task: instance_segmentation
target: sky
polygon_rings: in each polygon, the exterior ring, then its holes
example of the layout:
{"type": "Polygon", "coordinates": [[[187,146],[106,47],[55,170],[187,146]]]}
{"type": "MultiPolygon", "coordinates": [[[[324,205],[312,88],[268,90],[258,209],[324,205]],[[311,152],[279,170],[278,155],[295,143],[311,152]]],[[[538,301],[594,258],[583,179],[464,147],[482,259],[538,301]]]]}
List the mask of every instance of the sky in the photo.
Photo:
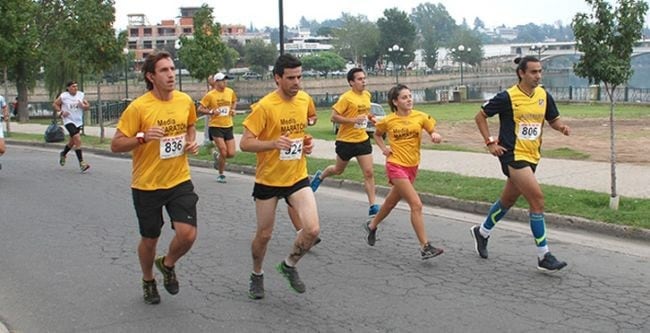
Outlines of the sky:
{"type": "MultiPolygon", "coordinates": [[[[581,12],[590,13],[590,8],[584,0],[538,0],[536,4],[525,5],[533,1],[497,0],[431,0],[433,4],[442,4],[459,25],[464,17],[471,28],[476,17],[480,18],[488,28],[504,25],[511,27],[522,24],[533,23],[538,25],[545,24],[553,24],[560,20],[564,26],[569,24],[576,13],[581,12]]],[[[255,28],[262,28],[266,26],[278,27],[278,0],[237,0],[233,1],[215,0],[115,0],[116,14],[115,28],[120,31],[126,28],[128,14],[145,14],[150,24],[157,24],[163,19],[173,19],[180,15],[179,7],[197,7],[205,3],[212,7],[215,19],[222,24],[242,24],[248,27],[252,24],[255,28]]],[[[372,22],[383,16],[384,9],[396,7],[410,14],[412,9],[428,1],[422,0],[283,0],[285,26],[296,27],[303,15],[306,19],[320,21],[339,18],[343,12],[356,16],[365,14],[372,22]]],[[[646,26],[649,21],[646,16],[646,26]]]]}

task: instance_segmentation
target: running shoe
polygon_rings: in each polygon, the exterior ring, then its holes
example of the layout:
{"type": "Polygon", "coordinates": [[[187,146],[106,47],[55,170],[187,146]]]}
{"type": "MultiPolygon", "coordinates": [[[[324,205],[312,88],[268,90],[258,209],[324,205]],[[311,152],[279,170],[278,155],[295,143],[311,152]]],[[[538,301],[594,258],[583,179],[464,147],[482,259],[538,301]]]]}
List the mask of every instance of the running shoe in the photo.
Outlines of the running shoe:
{"type": "Polygon", "coordinates": [[[368,245],[373,246],[375,245],[377,228],[373,230],[370,229],[370,224],[372,220],[368,219],[363,225],[363,227],[367,234],[366,240],[368,245]]]}
{"type": "Polygon", "coordinates": [[[562,261],[557,260],[550,252],[547,252],[542,259],[538,259],[538,264],[537,269],[548,272],[555,272],[567,266],[567,263],[562,261]]]}
{"type": "Polygon", "coordinates": [[[169,268],[164,265],[164,256],[160,256],[155,259],[155,265],[158,269],[163,275],[164,281],[164,286],[167,291],[168,292],[173,295],[177,294],[179,291],[179,284],[177,280],[175,272],[174,267],[169,268]]]}
{"type": "Polygon", "coordinates": [[[312,246],[312,247],[317,245],[318,244],[322,242],[320,241],[322,241],[320,237],[316,237],[316,238],[312,246]]]}
{"type": "Polygon", "coordinates": [[[225,175],[222,174],[217,177],[217,182],[220,183],[226,183],[226,179],[225,175]]]}
{"type": "Polygon", "coordinates": [[[142,280],[143,295],[144,301],[147,304],[159,304],[160,302],[160,296],[158,292],[156,282],[155,280],[149,281],[142,280]]]}
{"type": "Polygon", "coordinates": [[[322,181],[322,179],[320,179],[322,172],[321,170],[318,170],[314,175],[311,180],[310,186],[311,186],[313,192],[316,192],[320,185],[322,181]]]}
{"type": "Polygon", "coordinates": [[[64,166],[66,162],[66,155],[62,153],[61,151],[60,156],[59,162],[60,166],[64,166]]]}
{"type": "Polygon", "coordinates": [[[219,168],[219,161],[220,155],[219,150],[215,150],[212,152],[213,164],[213,168],[216,170],[220,169],[219,168]]]}
{"type": "Polygon", "coordinates": [[[429,259],[435,257],[444,253],[444,250],[440,248],[436,248],[431,245],[431,244],[427,242],[424,247],[420,250],[421,254],[421,258],[422,260],[429,259]]]}
{"type": "Polygon", "coordinates": [[[380,206],[378,204],[374,204],[369,207],[369,217],[374,217],[379,212],[380,206]]]}
{"type": "Polygon", "coordinates": [[[295,267],[291,267],[287,266],[285,262],[283,261],[276,266],[277,271],[287,279],[291,288],[298,293],[304,293],[306,289],[304,284],[301,280],[295,267]]]}
{"type": "Polygon", "coordinates": [[[83,172],[87,171],[90,167],[90,165],[84,161],[82,161],[82,163],[81,161],[79,165],[80,167],[80,171],[83,172]]]}
{"type": "Polygon", "coordinates": [[[487,259],[488,257],[487,245],[489,237],[483,237],[480,232],[480,226],[476,225],[470,228],[470,232],[475,242],[475,249],[478,255],[482,258],[487,259]]]}
{"type": "Polygon", "coordinates": [[[252,299],[260,299],[264,298],[265,294],[264,289],[264,277],[262,273],[262,275],[258,275],[251,273],[249,280],[249,291],[248,296],[252,299]]]}

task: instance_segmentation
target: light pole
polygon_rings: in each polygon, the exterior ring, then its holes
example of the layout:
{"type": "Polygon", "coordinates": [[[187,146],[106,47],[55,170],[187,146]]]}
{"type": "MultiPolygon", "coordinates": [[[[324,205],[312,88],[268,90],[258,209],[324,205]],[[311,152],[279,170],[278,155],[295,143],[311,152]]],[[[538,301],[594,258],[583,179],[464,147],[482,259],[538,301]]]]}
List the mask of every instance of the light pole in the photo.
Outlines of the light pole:
{"type": "Polygon", "coordinates": [[[128,57],[129,53],[129,49],[128,48],[124,48],[123,51],[124,56],[125,54],[125,99],[127,100],[129,99],[128,92],[128,61],[129,61],[128,57]]]}
{"type": "Polygon", "coordinates": [[[392,45],[394,46],[388,48],[388,52],[391,54],[393,66],[393,70],[395,71],[395,76],[396,84],[399,84],[398,73],[399,68],[398,67],[397,60],[404,50],[403,48],[396,44],[392,45]]]}
{"type": "Polygon", "coordinates": [[[179,39],[177,39],[174,46],[176,51],[176,56],[175,61],[176,59],[176,64],[178,67],[179,86],[179,90],[182,91],[182,81],[181,64],[180,59],[178,55],[178,52],[181,48],[181,44],[179,39]]]}
{"type": "Polygon", "coordinates": [[[452,52],[455,56],[455,57],[460,63],[460,85],[462,86],[464,85],[463,68],[464,58],[466,54],[471,52],[471,48],[467,47],[467,48],[463,45],[461,44],[455,49],[452,48],[452,52]]]}
{"type": "Polygon", "coordinates": [[[533,44],[530,48],[531,51],[537,51],[539,61],[540,59],[541,61],[541,54],[545,51],[546,51],[548,47],[547,46],[542,44],[543,43],[535,43],[537,44],[533,44]]]}

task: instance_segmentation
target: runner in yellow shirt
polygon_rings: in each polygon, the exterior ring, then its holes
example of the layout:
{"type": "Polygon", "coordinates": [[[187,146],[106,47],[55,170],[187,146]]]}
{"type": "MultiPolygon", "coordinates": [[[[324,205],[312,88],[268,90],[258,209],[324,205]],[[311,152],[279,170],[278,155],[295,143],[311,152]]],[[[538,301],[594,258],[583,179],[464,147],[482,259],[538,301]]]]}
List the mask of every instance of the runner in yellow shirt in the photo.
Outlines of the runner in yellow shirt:
{"type": "Polygon", "coordinates": [[[153,264],[162,272],[165,289],[171,294],[178,293],[179,287],[174,268],[177,261],[190,250],[197,236],[196,206],[198,199],[191,180],[187,153],[198,154],[199,145],[195,142],[196,132],[195,128],[196,112],[193,100],[186,94],[175,90],[175,68],[170,53],[162,51],[147,55],[142,69],[148,92],[132,102],[123,113],[118,123],[116,132],[111,143],[111,151],[116,152],[132,152],[133,165],[131,189],[141,237],[138,247],[139,262],[143,273],[142,281],[145,303],[157,305],[160,301],[153,270],[153,264]],[[170,244],[166,255],[156,257],[156,248],[163,224],[163,206],[169,215],[175,235],[170,244]]]}
{"type": "Polygon", "coordinates": [[[443,253],[443,249],[432,246],[428,240],[424,224],[421,200],[413,185],[416,177],[420,160],[420,148],[423,130],[427,132],[434,143],[440,143],[442,138],[435,130],[435,120],[425,113],[413,109],[413,100],[411,92],[407,86],[399,84],[388,91],[388,102],[393,113],[384,118],[377,123],[374,135],[377,145],[386,157],[386,173],[392,186],[384,202],[376,216],[367,221],[363,226],[367,233],[367,243],[371,246],[375,246],[377,227],[389,214],[399,201],[403,199],[408,203],[411,211],[411,223],[420,244],[421,259],[427,259],[435,257],[443,253]],[[386,146],[383,137],[386,133],[391,146],[386,146]]]}
{"type": "Polygon", "coordinates": [[[318,170],[312,178],[311,187],[315,193],[324,178],[335,175],[339,175],[344,172],[350,160],[355,156],[364,176],[364,183],[369,205],[369,216],[371,217],[377,214],[379,207],[375,202],[375,185],[373,167],[372,146],[366,130],[371,114],[371,95],[365,88],[366,84],[366,75],[362,68],[351,68],[347,74],[347,79],[351,89],[340,96],[337,102],[333,105],[331,118],[333,122],[340,124],[336,139],[336,163],[325,168],[322,172],[318,170]]]}
{"type": "Polygon", "coordinates": [[[313,146],[311,140],[305,140],[308,123],[308,113],[311,97],[300,89],[302,71],[301,62],[294,55],[284,54],[277,59],[273,71],[277,89],[268,94],[252,107],[252,113],[244,120],[244,130],[240,143],[241,151],[256,152],[257,159],[255,183],[253,191],[257,218],[257,229],[252,245],[253,270],[250,276],[249,287],[249,297],[253,299],[264,298],[263,269],[263,262],[268,243],[271,238],[275,220],[276,209],[279,198],[283,198],[293,208],[302,228],[297,234],[291,253],[276,268],[288,281],[291,288],[298,293],[304,293],[306,289],[297,272],[296,264],[313,245],[320,232],[319,221],[315,198],[309,184],[305,154],[310,154],[313,146]]]}
{"type": "Polygon", "coordinates": [[[222,183],[226,183],[226,178],[224,174],[226,159],[234,157],[235,153],[235,143],[233,129],[233,118],[236,112],[237,96],[233,89],[227,87],[226,81],[230,77],[220,72],[213,76],[212,84],[213,89],[202,98],[198,111],[208,116],[209,122],[209,137],[213,141],[216,148],[213,152],[214,167],[219,173],[217,182],[222,183]]]}

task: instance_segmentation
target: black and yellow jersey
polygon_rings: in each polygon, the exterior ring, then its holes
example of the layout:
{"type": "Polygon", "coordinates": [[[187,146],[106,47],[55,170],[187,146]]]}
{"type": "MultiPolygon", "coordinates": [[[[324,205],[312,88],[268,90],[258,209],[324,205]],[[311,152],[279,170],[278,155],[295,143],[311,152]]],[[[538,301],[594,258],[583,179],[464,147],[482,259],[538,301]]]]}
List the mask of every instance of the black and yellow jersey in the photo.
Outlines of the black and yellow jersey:
{"type": "Polygon", "coordinates": [[[485,115],[491,117],[498,114],[500,119],[499,144],[508,150],[500,158],[503,164],[513,161],[527,161],[531,163],[538,164],[540,157],[544,120],[551,122],[559,117],[559,113],[551,95],[542,87],[536,87],[531,95],[528,95],[520,89],[517,84],[498,94],[482,105],[482,110],[485,115]]]}

